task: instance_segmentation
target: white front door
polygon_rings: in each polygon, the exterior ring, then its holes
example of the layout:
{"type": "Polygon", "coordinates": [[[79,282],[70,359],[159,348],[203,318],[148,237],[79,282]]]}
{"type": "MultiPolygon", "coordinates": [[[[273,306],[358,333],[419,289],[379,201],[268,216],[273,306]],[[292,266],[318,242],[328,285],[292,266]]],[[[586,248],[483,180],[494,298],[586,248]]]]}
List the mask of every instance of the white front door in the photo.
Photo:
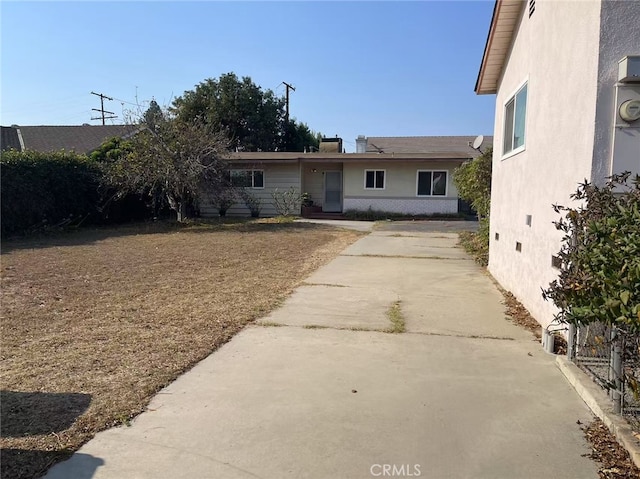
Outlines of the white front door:
{"type": "Polygon", "coordinates": [[[323,212],[342,212],[342,171],[325,171],[324,178],[324,193],[323,212]]]}

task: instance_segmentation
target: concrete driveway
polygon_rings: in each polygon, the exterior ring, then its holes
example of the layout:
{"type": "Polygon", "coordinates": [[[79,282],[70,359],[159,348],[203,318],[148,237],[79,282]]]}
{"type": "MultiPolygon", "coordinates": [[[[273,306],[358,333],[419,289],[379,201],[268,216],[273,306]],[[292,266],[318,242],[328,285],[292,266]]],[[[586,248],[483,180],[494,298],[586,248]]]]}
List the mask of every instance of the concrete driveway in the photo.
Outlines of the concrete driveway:
{"type": "Polygon", "coordinates": [[[103,431],[68,461],[53,468],[46,478],[360,478],[383,477],[468,478],[597,478],[596,465],[582,455],[590,451],[577,422],[590,422],[590,412],[531,334],[505,321],[501,296],[489,278],[456,245],[456,234],[445,228],[429,232],[395,226],[392,231],[380,227],[345,250],[341,255],[309,277],[280,308],[246,330],[157,395],[147,410],[130,426],[103,431]],[[389,311],[401,312],[407,331],[392,334],[389,311]]]}

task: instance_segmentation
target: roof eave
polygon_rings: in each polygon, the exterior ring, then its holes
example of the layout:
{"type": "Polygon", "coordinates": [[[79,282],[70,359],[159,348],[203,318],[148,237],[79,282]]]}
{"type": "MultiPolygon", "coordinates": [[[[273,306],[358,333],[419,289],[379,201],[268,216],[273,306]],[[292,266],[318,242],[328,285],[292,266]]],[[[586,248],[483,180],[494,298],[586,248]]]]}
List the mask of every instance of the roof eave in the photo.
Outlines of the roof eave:
{"type": "Polygon", "coordinates": [[[513,39],[522,10],[525,4],[525,0],[496,0],[481,64],[474,90],[478,95],[497,93],[498,85],[513,39]],[[500,37],[495,36],[500,29],[500,37]]]}

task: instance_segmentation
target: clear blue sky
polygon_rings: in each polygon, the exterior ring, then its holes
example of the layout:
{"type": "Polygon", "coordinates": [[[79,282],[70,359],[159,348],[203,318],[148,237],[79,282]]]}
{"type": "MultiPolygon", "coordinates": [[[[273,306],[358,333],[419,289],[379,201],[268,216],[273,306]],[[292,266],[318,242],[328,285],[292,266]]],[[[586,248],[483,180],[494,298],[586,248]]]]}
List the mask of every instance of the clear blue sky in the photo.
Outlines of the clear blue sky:
{"type": "Polygon", "coordinates": [[[153,96],[162,106],[204,80],[232,71],[239,76],[249,76],[259,86],[284,96],[283,80],[297,87],[291,94],[291,115],[327,136],[340,135],[348,151],[353,151],[355,136],[472,135],[493,133],[494,96],[476,96],[473,91],[493,9],[492,1],[358,2],[80,2],[1,2],[1,125],[77,125],[91,122],[92,108],[100,108],[99,99],[89,93],[95,90],[120,100],[105,103],[105,108],[123,118],[123,109],[138,101],[145,105],[153,96]]]}

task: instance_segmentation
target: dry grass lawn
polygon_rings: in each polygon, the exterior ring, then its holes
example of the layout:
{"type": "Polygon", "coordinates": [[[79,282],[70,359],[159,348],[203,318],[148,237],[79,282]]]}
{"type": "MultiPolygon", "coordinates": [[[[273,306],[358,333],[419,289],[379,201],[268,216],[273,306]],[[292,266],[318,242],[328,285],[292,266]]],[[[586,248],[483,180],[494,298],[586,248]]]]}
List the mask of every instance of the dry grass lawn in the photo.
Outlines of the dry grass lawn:
{"type": "Polygon", "coordinates": [[[164,224],[139,225],[112,229],[87,230],[46,238],[5,242],[2,250],[1,397],[1,477],[24,478],[40,477],[54,463],[62,459],[102,429],[125,423],[142,411],[154,393],[222,345],[247,324],[277,306],[302,279],[359,237],[360,233],[307,224],[260,221],[194,225],[186,227],[164,224]]]}

